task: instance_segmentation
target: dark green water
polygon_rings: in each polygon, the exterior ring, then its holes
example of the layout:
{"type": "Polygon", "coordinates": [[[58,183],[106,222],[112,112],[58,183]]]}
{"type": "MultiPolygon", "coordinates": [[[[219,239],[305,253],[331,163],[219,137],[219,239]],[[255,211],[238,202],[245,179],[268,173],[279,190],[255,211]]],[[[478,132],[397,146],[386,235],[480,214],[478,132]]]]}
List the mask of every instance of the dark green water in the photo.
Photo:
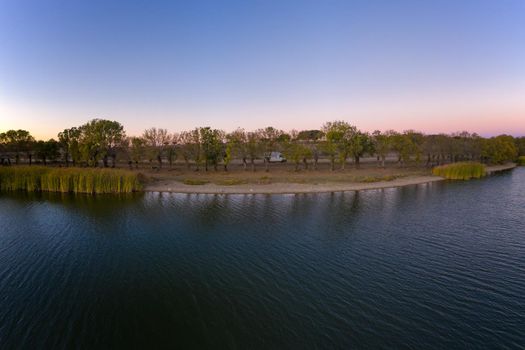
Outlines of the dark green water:
{"type": "Polygon", "coordinates": [[[327,348],[411,348],[415,349],[488,348],[522,348],[525,344],[525,167],[507,173],[472,182],[438,183],[401,188],[351,193],[300,195],[182,195],[154,193],[131,197],[0,194],[0,348],[7,348],[151,348],[183,346],[213,348],[327,348]]]}

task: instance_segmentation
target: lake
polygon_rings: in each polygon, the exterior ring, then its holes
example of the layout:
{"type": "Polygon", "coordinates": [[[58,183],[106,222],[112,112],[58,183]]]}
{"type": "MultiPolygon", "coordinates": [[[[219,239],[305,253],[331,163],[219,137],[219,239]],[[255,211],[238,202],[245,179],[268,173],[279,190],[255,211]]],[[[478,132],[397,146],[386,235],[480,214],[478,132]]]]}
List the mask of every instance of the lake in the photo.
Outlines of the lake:
{"type": "Polygon", "coordinates": [[[389,189],[342,193],[287,195],[193,195],[150,193],[125,196],[81,196],[53,194],[0,194],[0,348],[134,348],[183,347],[220,348],[327,348],[427,348],[523,348],[525,341],[525,168],[520,168],[484,179],[465,182],[443,182],[389,189]]]}

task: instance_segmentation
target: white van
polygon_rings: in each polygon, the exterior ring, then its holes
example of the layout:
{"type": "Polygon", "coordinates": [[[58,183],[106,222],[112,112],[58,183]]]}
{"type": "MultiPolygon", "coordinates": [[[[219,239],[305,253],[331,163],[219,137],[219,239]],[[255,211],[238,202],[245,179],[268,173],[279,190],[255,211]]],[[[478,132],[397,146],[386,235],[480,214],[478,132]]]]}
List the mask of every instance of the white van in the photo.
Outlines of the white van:
{"type": "Polygon", "coordinates": [[[266,155],[266,157],[267,161],[271,163],[274,162],[286,162],[286,158],[283,156],[281,152],[272,152],[266,155]]]}

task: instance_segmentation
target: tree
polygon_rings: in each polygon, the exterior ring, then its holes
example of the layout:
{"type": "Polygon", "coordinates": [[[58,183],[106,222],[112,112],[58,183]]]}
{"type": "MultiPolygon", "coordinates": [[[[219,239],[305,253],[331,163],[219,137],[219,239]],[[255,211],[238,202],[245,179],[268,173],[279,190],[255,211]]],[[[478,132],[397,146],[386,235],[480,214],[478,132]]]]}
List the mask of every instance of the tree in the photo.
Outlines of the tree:
{"type": "Polygon", "coordinates": [[[257,132],[248,132],[247,135],[247,140],[246,147],[248,156],[250,160],[252,171],[255,172],[256,170],[255,161],[258,157],[260,154],[261,149],[260,138],[260,134],[257,132]]]}
{"type": "Polygon", "coordinates": [[[177,157],[176,147],[177,147],[179,140],[179,134],[175,133],[174,133],[170,135],[169,136],[169,140],[164,143],[164,147],[170,168],[172,168],[173,164],[175,161],[177,157]]]}
{"type": "Polygon", "coordinates": [[[324,137],[324,133],[320,130],[303,130],[298,133],[296,139],[299,140],[303,141],[314,142],[318,141],[324,137]]]}
{"type": "Polygon", "coordinates": [[[412,130],[408,130],[401,134],[396,132],[392,132],[390,136],[391,138],[392,148],[398,155],[398,162],[400,166],[404,166],[406,162],[410,161],[411,157],[414,156],[415,160],[419,162],[421,155],[421,149],[423,142],[423,135],[420,133],[412,130]]]}
{"type": "Polygon", "coordinates": [[[135,164],[135,168],[138,168],[139,163],[142,162],[143,158],[145,154],[145,141],[143,138],[139,137],[131,137],[130,140],[130,145],[131,149],[130,151],[131,155],[131,159],[135,164]]]}
{"type": "Polygon", "coordinates": [[[275,151],[275,146],[277,142],[279,137],[281,137],[285,133],[270,126],[263,129],[256,130],[259,135],[259,141],[263,150],[264,154],[265,171],[269,173],[269,160],[271,152],[275,151]]]}
{"type": "Polygon", "coordinates": [[[15,155],[15,163],[19,164],[21,154],[26,154],[31,166],[32,154],[32,145],[34,144],[35,140],[28,131],[19,129],[20,130],[9,130],[1,135],[7,151],[15,155]]]}
{"type": "Polygon", "coordinates": [[[525,156],[525,136],[521,136],[523,137],[519,137],[515,138],[515,142],[519,157],[520,156],[525,156]]]}
{"type": "Polygon", "coordinates": [[[157,160],[160,168],[162,167],[162,157],[165,147],[171,143],[171,137],[166,129],[163,129],[153,127],[144,131],[142,136],[148,149],[150,163],[155,159],[157,160]]]}
{"type": "Polygon", "coordinates": [[[307,160],[312,157],[312,153],[310,148],[303,144],[299,141],[293,140],[286,145],[284,152],[285,156],[293,162],[295,166],[294,170],[298,172],[300,163],[303,162],[305,170],[308,168],[308,164],[307,160]]]}
{"type": "Polygon", "coordinates": [[[337,153],[341,166],[341,170],[344,170],[347,158],[352,152],[357,153],[358,151],[359,143],[356,139],[358,136],[357,128],[344,121],[336,121],[332,122],[328,122],[323,125],[323,132],[325,133],[326,141],[324,148],[326,153],[330,156],[331,166],[331,170],[334,170],[335,157],[337,153]]]}
{"type": "Polygon", "coordinates": [[[66,167],[69,165],[69,158],[71,157],[74,166],[80,158],[79,140],[81,135],[81,129],[74,127],[71,128],[64,130],[58,134],[59,146],[63,150],[66,167]]]}
{"type": "Polygon", "coordinates": [[[502,164],[509,161],[514,161],[518,155],[518,151],[515,144],[513,137],[508,135],[501,135],[488,139],[486,139],[483,145],[482,155],[485,161],[497,164],[502,164]]]}
{"type": "Polygon", "coordinates": [[[36,144],[36,154],[39,159],[41,159],[43,164],[47,166],[47,161],[53,161],[57,159],[59,155],[59,143],[53,139],[46,141],[38,141],[36,144]]]}
{"type": "Polygon", "coordinates": [[[359,168],[360,164],[360,160],[366,153],[373,154],[374,152],[374,146],[371,138],[368,133],[364,133],[359,130],[351,135],[351,138],[349,144],[350,153],[354,159],[355,168],[359,168]]]}
{"type": "Polygon", "coordinates": [[[208,127],[203,127],[199,129],[205,163],[205,171],[208,171],[209,164],[213,165],[215,171],[217,171],[217,167],[222,151],[222,144],[223,132],[219,130],[208,127]]]}
{"type": "Polygon", "coordinates": [[[115,166],[116,158],[116,149],[125,138],[125,133],[122,125],[115,121],[100,119],[94,119],[80,127],[81,133],[79,145],[80,145],[80,151],[85,161],[90,165],[96,167],[101,158],[103,161],[104,167],[108,167],[108,158],[110,155],[113,159],[113,167],[115,166]]]}
{"type": "Polygon", "coordinates": [[[231,153],[232,159],[236,157],[242,160],[243,168],[246,172],[247,168],[248,149],[247,146],[247,135],[244,129],[239,128],[234,131],[230,133],[226,136],[227,142],[227,147],[226,151],[228,152],[228,146],[231,153]]]}
{"type": "Polygon", "coordinates": [[[182,155],[188,169],[190,169],[191,165],[190,161],[193,160],[196,165],[196,171],[199,171],[199,167],[201,163],[201,147],[200,132],[198,128],[189,131],[185,131],[180,134],[179,139],[180,146],[182,155]]]}
{"type": "Polygon", "coordinates": [[[373,148],[377,157],[378,166],[385,168],[385,161],[387,156],[390,151],[391,147],[391,140],[388,133],[382,133],[378,130],[375,130],[372,135],[372,139],[371,140],[373,144],[373,148]]]}

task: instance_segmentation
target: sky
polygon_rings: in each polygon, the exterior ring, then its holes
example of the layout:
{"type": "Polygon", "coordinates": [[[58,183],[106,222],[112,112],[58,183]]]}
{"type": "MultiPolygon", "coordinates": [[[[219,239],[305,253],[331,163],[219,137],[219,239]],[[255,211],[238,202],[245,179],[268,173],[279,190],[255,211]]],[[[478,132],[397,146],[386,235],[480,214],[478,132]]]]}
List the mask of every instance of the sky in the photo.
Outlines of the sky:
{"type": "Polygon", "coordinates": [[[10,129],[27,129],[38,138],[51,138],[65,128],[80,125],[93,118],[117,120],[124,125],[128,135],[138,135],[148,127],[161,127],[173,131],[187,130],[198,126],[210,126],[228,131],[241,127],[249,130],[269,126],[286,130],[318,129],[326,121],[345,120],[363,130],[414,129],[428,133],[451,132],[466,130],[488,136],[499,134],[525,135],[525,0],[421,0],[299,1],[279,0],[199,1],[0,0],[0,132],[10,129]]]}

